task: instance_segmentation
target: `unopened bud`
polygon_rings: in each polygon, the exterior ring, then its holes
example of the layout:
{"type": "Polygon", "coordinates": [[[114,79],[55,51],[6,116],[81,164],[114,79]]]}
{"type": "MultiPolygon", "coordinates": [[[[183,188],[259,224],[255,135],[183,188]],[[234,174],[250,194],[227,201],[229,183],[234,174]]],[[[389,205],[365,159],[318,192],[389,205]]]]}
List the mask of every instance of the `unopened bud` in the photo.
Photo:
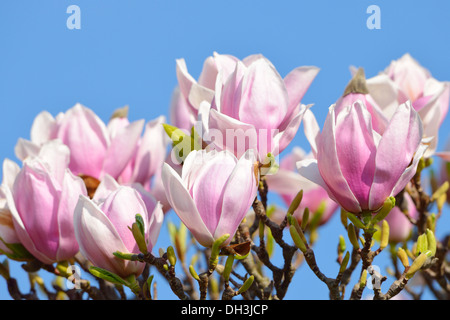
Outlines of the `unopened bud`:
{"type": "Polygon", "coordinates": [[[309,208],[306,207],[304,210],[302,218],[302,222],[301,227],[304,231],[305,230],[309,221],[309,208]]]}
{"type": "Polygon", "coordinates": [[[169,246],[167,249],[167,257],[169,262],[171,266],[175,266],[177,261],[176,256],[174,250],[172,246],[169,246]]]}
{"type": "Polygon", "coordinates": [[[413,262],[411,266],[405,275],[406,279],[408,279],[412,278],[417,271],[421,269],[421,268],[428,258],[428,256],[426,252],[422,253],[413,261],[413,262]]]}
{"type": "Polygon", "coordinates": [[[341,234],[339,237],[338,252],[338,254],[342,254],[346,249],[346,245],[344,237],[341,234]]]}
{"type": "Polygon", "coordinates": [[[348,236],[351,243],[356,250],[360,248],[357,236],[356,237],[356,232],[353,224],[350,224],[348,227],[348,236]]]}
{"type": "Polygon", "coordinates": [[[367,269],[364,269],[361,275],[359,283],[360,287],[360,288],[364,288],[366,286],[367,276],[367,269]]]}
{"type": "Polygon", "coordinates": [[[417,242],[416,255],[418,255],[427,251],[428,251],[428,244],[427,235],[425,234],[423,234],[418,237],[417,242]]]}
{"type": "Polygon", "coordinates": [[[427,229],[426,232],[428,247],[429,248],[427,248],[430,253],[429,257],[430,256],[434,256],[436,253],[437,245],[435,236],[433,232],[429,229],[427,229]]]}
{"type": "Polygon", "coordinates": [[[233,268],[234,259],[234,255],[229,255],[226,261],[223,273],[222,275],[226,282],[227,281],[229,280],[229,277],[233,268]]]}
{"type": "Polygon", "coordinates": [[[297,246],[304,254],[307,250],[306,246],[301,237],[294,226],[291,225],[289,229],[291,236],[296,246],[297,246]]]}
{"type": "Polygon", "coordinates": [[[252,274],[244,283],[238,291],[239,294],[241,294],[249,289],[251,285],[252,285],[254,280],[254,276],[252,274]]]}
{"type": "Polygon", "coordinates": [[[303,190],[300,190],[294,198],[291,203],[287,211],[287,213],[292,214],[296,211],[299,206],[302,200],[303,194],[303,190]]]}
{"type": "Polygon", "coordinates": [[[190,265],[189,267],[189,271],[192,277],[198,281],[200,281],[200,278],[194,268],[193,265],[190,265]]]}
{"type": "Polygon", "coordinates": [[[380,245],[380,249],[382,250],[387,247],[387,246],[389,242],[389,225],[387,221],[383,219],[382,224],[381,232],[380,245]]]}
{"type": "Polygon", "coordinates": [[[231,236],[228,234],[226,234],[214,241],[211,251],[210,262],[210,268],[215,268],[216,264],[217,265],[219,253],[220,253],[220,249],[225,241],[231,236]]]}
{"type": "Polygon", "coordinates": [[[390,212],[395,205],[395,199],[394,197],[390,197],[386,199],[383,205],[377,214],[372,218],[373,223],[377,223],[382,221],[382,220],[386,218],[386,217],[390,212]]]}
{"type": "Polygon", "coordinates": [[[113,252],[113,255],[120,259],[127,260],[132,260],[132,259],[134,255],[133,253],[127,253],[116,251],[117,252],[113,252]]]}
{"type": "Polygon", "coordinates": [[[409,267],[409,261],[408,256],[406,252],[403,248],[399,248],[397,252],[397,256],[401,262],[404,267],[409,267]]]}
{"type": "Polygon", "coordinates": [[[339,272],[341,273],[345,271],[347,267],[349,261],[350,255],[349,251],[347,251],[342,262],[340,267],[340,271],[339,272]]]}
{"type": "Polygon", "coordinates": [[[140,252],[144,253],[145,255],[148,251],[147,250],[147,245],[146,243],[144,234],[143,234],[139,225],[140,224],[136,222],[132,224],[132,226],[131,230],[135,240],[139,248],[140,252]]]}

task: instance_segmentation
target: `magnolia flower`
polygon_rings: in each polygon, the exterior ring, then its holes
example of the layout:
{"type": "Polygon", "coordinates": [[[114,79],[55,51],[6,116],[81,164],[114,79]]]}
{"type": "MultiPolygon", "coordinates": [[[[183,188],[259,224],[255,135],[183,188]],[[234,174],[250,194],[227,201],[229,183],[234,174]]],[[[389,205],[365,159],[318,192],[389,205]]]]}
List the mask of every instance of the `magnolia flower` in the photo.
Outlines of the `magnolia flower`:
{"type": "Polygon", "coordinates": [[[312,158],[312,154],[306,155],[304,151],[298,147],[294,147],[291,153],[284,157],[280,163],[279,169],[275,174],[266,176],[266,180],[268,185],[269,190],[273,191],[279,194],[284,201],[286,206],[289,206],[299,191],[303,189],[303,195],[301,203],[293,215],[300,222],[301,222],[305,208],[307,208],[311,211],[310,220],[315,212],[316,214],[320,209],[324,210],[321,217],[320,224],[326,223],[337,209],[339,204],[330,199],[325,189],[298,174],[296,167],[296,163],[302,160],[312,158]]]}
{"type": "MultiPolygon", "coordinates": [[[[213,99],[216,85],[216,81],[218,76],[222,77],[226,79],[233,71],[239,59],[231,55],[225,55],[214,52],[213,56],[208,57],[204,62],[202,71],[197,82],[189,73],[184,59],[176,59],[176,73],[178,81],[178,86],[174,92],[174,103],[172,106],[175,110],[188,108],[187,112],[191,115],[193,115],[194,121],[197,118],[198,110],[202,101],[206,101],[210,104],[213,99]]],[[[190,126],[185,129],[190,130],[190,126]]],[[[251,59],[251,55],[248,59],[251,59]]]]}
{"type": "Polygon", "coordinates": [[[23,246],[35,257],[42,262],[48,264],[72,258],[78,251],[78,245],[75,237],[73,225],[73,211],[80,195],[86,195],[86,188],[81,178],[74,176],[68,168],[69,156],[69,149],[58,140],[52,140],[42,146],[37,157],[28,157],[24,162],[22,168],[16,177],[14,184],[11,189],[7,188],[4,189],[7,201],[13,220],[15,231],[23,246]]]}
{"type": "Polygon", "coordinates": [[[299,103],[318,72],[318,67],[299,67],[290,72],[283,80],[273,65],[267,59],[260,55],[254,55],[236,63],[233,72],[226,77],[218,76],[216,82],[214,97],[210,108],[201,104],[199,110],[199,117],[203,124],[203,137],[205,141],[212,141],[215,147],[220,150],[229,150],[239,157],[248,149],[258,150],[258,156],[263,160],[269,152],[275,156],[282,152],[294,137],[301,122],[303,116],[308,107],[299,103]]]}
{"type": "Polygon", "coordinates": [[[76,105],[63,114],[59,114],[55,119],[46,111],[39,114],[34,121],[31,131],[31,142],[20,138],[16,146],[16,154],[19,159],[23,160],[29,156],[37,154],[42,144],[53,139],[59,139],[70,148],[70,158],[69,169],[76,175],[88,176],[100,180],[106,173],[116,178],[120,175],[130,161],[134,154],[144,125],[144,120],[140,120],[121,127],[114,124],[114,122],[107,127],[93,111],[77,103],[76,105]]]}
{"type": "Polygon", "coordinates": [[[5,244],[10,244],[21,243],[15,231],[13,221],[10,210],[7,203],[6,194],[4,190],[12,188],[16,177],[20,170],[19,166],[14,162],[6,158],[3,162],[3,178],[2,183],[0,186],[0,253],[4,252],[5,253],[9,254],[13,253],[9,249],[5,244]]]}
{"type": "Polygon", "coordinates": [[[406,185],[416,172],[417,164],[427,148],[428,139],[422,140],[423,132],[420,118],[409,102],[400,105],[388,124],[382,136],[372,129],[371,115],[362,102],[358,101],[344,108],[339,114],[335,115],[335,105],[331,106],[322,131],[316,140],[317,159],[302,160],[296,164],[301,175],[326,189],[330,197],[340,204],[346,210],[353,213],[360,213],[367,210],[377,211],[388,197],[397,195],[406,185]]]}
{"type": "MultiPolygon", "coordinates": [[[[138,141],[135,146],[135,150],[132,157],[118,179],[121,184],[139,183],[148,190],[152,190],[152,179],[159,177],[166,155],[166,149],[169,141],[162,124],[165,123],[165,116],[160,116],[146,124],[143,136],[138,141]]],[[[125,117],[122,121],[126,121],[126,126],[130,125],[128,121],[125,117]]]]}
{"type": "Polygon", "coordinates": [[[113,179],[106,178],[99,186],[100,191],[92,200],[85,196],[80,196],[74,214],[75,235],[80,247],[80,251],[93,265],[107,270],[125,278],[131,275],[139,276],[142,272],[145,265],[139,262],[120,259],[112,254],[117,251],[128,253],[139,253],[139,249],[132,233],[129,229],[135,221],[136,214],[140,214],[144,220],[145,237],[149,253],[157,241],[163,218],[163,213],[160,204],[156,204],[152,212],[147,211],[147,205],[138,191],[128,186],[116,186],[113,179]]]}
{"type": "Polygon", "coordinates": [[[393,62],[382,72],[378,75],[367,80],[367,86],[370,96],[383,113],[372,113],[373,120],[382,123],[387,123],[391,118],[399,105],[409,100],[414,108],[418,112],[423,124],[423,131],[424,137],[433,137],[429,147],[425,154],[426,158],[430,156],[435,152],[438,141],[438,131],[448,111],[450,94],[450,82],[441,82],[432,77],[429,71],[423,67],[407,53],[399,59],[393,62]]]}
{"type": "Polygon", "coordinates": [[[238,226],[249,209],[256,196],[258,180],[255,175],[254,166],[256,159],[252,150],[248,150],[239,160],[231,153],[227,151],[218,152],[201,150],[202,151],[192,151],[184,161],[181,177],[169,164],[163,164],[162,179],[165,187],[167,199],[173,209],[200,244],[206,247],[211,247],[215,240],[226,234],[231,235],[223,245],[227,245],[232,239],[238,226]]]}

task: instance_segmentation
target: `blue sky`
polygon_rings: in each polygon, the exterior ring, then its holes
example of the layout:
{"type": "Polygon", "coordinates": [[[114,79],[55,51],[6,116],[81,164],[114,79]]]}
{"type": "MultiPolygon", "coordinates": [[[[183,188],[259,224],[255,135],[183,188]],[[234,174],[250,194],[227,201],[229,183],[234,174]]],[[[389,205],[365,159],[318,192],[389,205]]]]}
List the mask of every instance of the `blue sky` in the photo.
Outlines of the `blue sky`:
{"type": "MultiPolygon", "coordinates": [[[[303,99],[303,103],[314,103],[313,111],[322,126],[328,107],[338,99],[350,78],[350,65],[365,67],[366,77],[372,77],[385,68],[390,62],[408,52],[432,73],[439,80],[450,80],[449,42],[445,35],[450,31],[450,2],[442,1],[324,0],[311,1],[167,0],[100,1],[54,0],[30,1],[0,1],[0,144],[0,159],[9,158],[16,160],[14,147],[19,137],[29,138],[32,121],[40,111],[46,110],[54,115],[71,107],[79,102],[92,109],[106,122],[115,108],[130,105],[130,120],[142,119],[151,120],[162,114],[167,116],[172,90],[176,86],[175,59],[184,58],[191,74],[196,78],[200,74],[204,59],[214,52],[231,54],[241,58],[254,53],[261,53],[270,59],[282,76],[297,66],[314,65],[322,69],[303,99]],[[81,8],[81,30],[70,30],[66,27],[67,7],[74,4],[81,8]],[[381,10],[381,30],[369,30],[365,24],[370,15],[366,11],[370,5],[378,5],[381,10]]],[[[335,257],[337,238],[343,231],[336,216],[321,231],[317,248],[319,265],[327,275],[332,276],[337,272],[335,257]]],[[[287,299],[327,299],[327,288],[316,279],[310,270],[303,266],[297,273],[287,299]]],[[[449,132],[450,121],[447,117],[440,130],[439,151],[443,148],[449,132]]],[[[301,129],[286,152],[296,145],[309,150],[301,129]]],[[[439,233],[448,232],[448,212],[445,212],[439,233]]],[[[170,292],[165,293],[162,279],[159,286],[160,298],[175,298],[170,292]]],[[[0,299],[6,298],[4,281],[0,279],[0,299]]],[[[25,273],[14,263],[13,273],[17,278],[25,273]]],[[[168,246],[163,238],[161,246],[168,246]]],[[[176,221],[174,214],[168,217],[176,221]]]]}

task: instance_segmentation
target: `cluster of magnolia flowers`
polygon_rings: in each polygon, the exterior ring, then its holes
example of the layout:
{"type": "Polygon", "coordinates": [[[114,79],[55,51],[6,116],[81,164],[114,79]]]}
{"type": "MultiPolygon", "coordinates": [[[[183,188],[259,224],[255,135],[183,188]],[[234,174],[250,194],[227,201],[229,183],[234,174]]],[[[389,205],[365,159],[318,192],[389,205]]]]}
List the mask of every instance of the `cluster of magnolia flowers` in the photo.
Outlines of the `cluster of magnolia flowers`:
{"type": "MultiPolygon", "coordinates": [[[[377,213],[389,199],[403,193],[403,205],[411,218],[417,218],[416,206],[405,189],[415,174],[420,161],[436,154],[438,131],[448,111],[450,84],[436,80],[408,54],[393,62],[379,75],[366,80],[361,70],[353,70],[353,77],[342,96],[330,108],[321,129],[314,116],[312,105],[302,105],[302,98],[319,72],[318,68],[310,66],[298,67],[282,78],[270,61],[261,55],[252,55],[242,60],[232,56],[216,54],[206,59],[198,81],[189,75],[184,59],[176,60],[177,87],[174,92],[170,112],[170,126],[164,116],[148,122],[141,120],[129,123],[126,109],[117,110],[106,125],[92,110],[78,104],[55,117],[45,111],[36,117],[32,126],[30,140],[19,139],[15,149],[20,165],[8,159],[3,161],[3,179],[0,189],[0,252],[15,260],[28,261],[31,256],[46,265],[71,260],[79,253],[93,265],[125,278],[141,275],[145,266],[140,260],[119,258],[114,252],[130,253],[153,252],[165,214],[172,209],[200,245],[210,249],[221,239],[220,246],[229,246],[239,226],[251,209],[262,181],[289,206],[301,189],[304,198],[292,214],[300,224],[306,208],[313,213],[321,211],[320,224],[326,223],[339,207],[359,217],[364,212],[377,213]],[[277,161],[299,131],[302,122],[311,151],[308,155],[298,146],[277,161]],[[140,218],[142,242],[137,241],[135,232],[129,231],[136,222],[136,214],[140,218]]],[[[389,222],[391,241],[402,241],[410,235],[412,225],[397,205],[385,219],[389,222]]],[[[271,218],[279,223],[285,218],[285,213],[275,212],[271,218]]],[[[437,153],[446,159],[446,152],[437,153]]]]}

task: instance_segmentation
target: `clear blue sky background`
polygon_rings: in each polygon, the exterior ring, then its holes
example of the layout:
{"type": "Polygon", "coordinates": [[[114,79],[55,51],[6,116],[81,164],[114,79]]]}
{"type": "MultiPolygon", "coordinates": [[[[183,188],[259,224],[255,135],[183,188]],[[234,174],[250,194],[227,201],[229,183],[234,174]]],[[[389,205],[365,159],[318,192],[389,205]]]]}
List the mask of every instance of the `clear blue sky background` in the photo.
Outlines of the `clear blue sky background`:
{"type": "MultiPolygon", "coordinates": [[[[271,60],[283,77],[296,66],[313,65],[320,67],[321,71],[304,98],[303,103],[315,103],[313,110],[322,126],[329,107],[342,93],[350,78],[349,65],[364,66],[367,77],[372,77],[385,68],[391,61],[409,52],[439,80],[450,80],[450,66],[449,61],[450,1],[327,0],[308,1],[240,0],[158,0],[108,1],[90,0],[80,1],[53,0],[33,1],[0,1],[0,161],[7,157],[15,160],[14,147],[19,137],[29,138],[32,121],[40,111],[46,110],[55,115],[79,102],[92,109],[106,122],[114,108],[130,105],[129,119],[152,119],[162,114],[167,116],[172,90],[176,86],[175,59],[184,57],[190,72],[196,79],[200,73],[204,59],[215,51],[243,58],[250,54],[261,53],[271,60]],[[66,26],[67,6],[77,4],[81,10],[81,30],[69,30],[66,26]],[[370,30],[366,27],[367,7],[374,4],[381,8],[381,30],[370,30]]],[[[344,232],[337,214],[319,233],[320,237],[316,247],[319,267],[329,276],[337,274],[336,247],[338,236],[344,232]]],[[[287,299],[327,299],[328,289],[303,265],[295,276],[287,299]]],[[[443,148],[449,132],[450,121],[447,117],[440,131],[439,149],[443,148]]],[[[159,280],[159,296],[162,300],[175,298],[163,280],[159,280]]],[[[12,263],[12,274],[21,280],[21,286],[26,290],[25,274],[18,264],[12,263]]],[[[287,151],[296,145],[309,150],[304,133],[300,131],[287,151]]],[[[448,232],[449,219],[446,211],[437,231],[438,235],[448,232]]],[[[0,278],[0,299],[8,298],[5,281],[0,278]]],[[[158,245],[164,247],[168,245],[167,236],[162,236],[158,245]]],[[[177,221],[175,214],[169,214],[168,219],[177,221]]],[[[383,258],[375,262],[383,266],[383,258]]]]}

